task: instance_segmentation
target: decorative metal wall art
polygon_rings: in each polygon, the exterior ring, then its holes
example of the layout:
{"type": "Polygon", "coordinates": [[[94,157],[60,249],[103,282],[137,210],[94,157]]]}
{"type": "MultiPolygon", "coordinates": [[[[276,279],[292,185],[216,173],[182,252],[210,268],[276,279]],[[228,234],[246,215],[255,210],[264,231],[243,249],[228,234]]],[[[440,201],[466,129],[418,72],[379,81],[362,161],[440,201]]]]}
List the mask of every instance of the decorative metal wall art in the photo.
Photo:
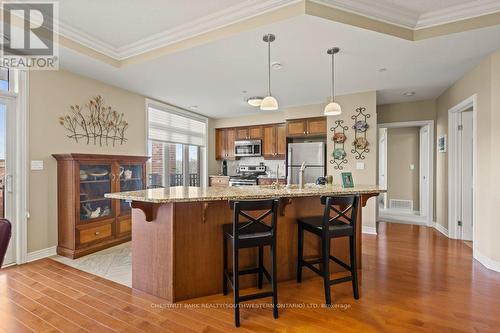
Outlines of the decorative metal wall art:
{"type": "Polygon", "coordinates": [[[344,121],[342,120],[335,120],[335,126],[331,127],[330,130],[332,136],[332,140],[334,143],[334,149],[332,155],[333,159],[331,159],[329,163],[334,164],[334,169],[343,170],[342,164],[346,164],[349,162],[346,158],[346,153],[344,148],[345,142],[347,138],[346,134],[345,134],[349,127],[343,125],[344,121]]]}
{"type": "Polygon", "coordinates": [[[353,142],[353,147],[351,151],[355,156],[355,159],[361,160],[366,159],[364,155],[370,151],[368,147],[369,143],[365,136],[369,126],[366,120],[372,116],[369,114],[365,113],[366,109],[365,107],[358,107],[356,110],[356,114],[350,117],[354,120],[353,128],[355,132],[355,138],[353,142]]]}
{"type": "Polygon", "coordinates": [[[129,124],[124,119],[124,113],[119,113],[110,106],[106,106],[102,97],[98,96],[92,99],[83,107],[76,105],[70,106],[71,114],[59,118],[59,123],[71,133],[66,136],[78,142],[83,139],[89,145],[92,141],[94,145],[99,144],[100,146],[107,145],[111,142],[114,147],[116,143],[122,144],[127,141],[125,134],[129,124]]]}

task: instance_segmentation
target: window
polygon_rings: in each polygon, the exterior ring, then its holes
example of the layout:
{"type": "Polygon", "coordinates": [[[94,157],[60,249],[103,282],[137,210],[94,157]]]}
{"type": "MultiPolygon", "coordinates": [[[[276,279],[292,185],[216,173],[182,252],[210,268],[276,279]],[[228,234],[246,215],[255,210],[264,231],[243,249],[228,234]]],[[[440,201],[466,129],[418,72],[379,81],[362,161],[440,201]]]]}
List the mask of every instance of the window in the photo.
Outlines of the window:
{"type": "Polygon", "coordinates": [[[0,67],[0,90],[3,91],[9,91],[9,72],[8,68],[2,67],[0,67]]]}
{"type": "Polygon", "coordinates": [[[193,186],[198,187],[206,183],[206,172],[205,159],[206,151],[207,119],[192,113],[169,106],[149,103],[147,108],[148,116],[148,152],[151,157],[148,167],[148,187],[193,186]]]}

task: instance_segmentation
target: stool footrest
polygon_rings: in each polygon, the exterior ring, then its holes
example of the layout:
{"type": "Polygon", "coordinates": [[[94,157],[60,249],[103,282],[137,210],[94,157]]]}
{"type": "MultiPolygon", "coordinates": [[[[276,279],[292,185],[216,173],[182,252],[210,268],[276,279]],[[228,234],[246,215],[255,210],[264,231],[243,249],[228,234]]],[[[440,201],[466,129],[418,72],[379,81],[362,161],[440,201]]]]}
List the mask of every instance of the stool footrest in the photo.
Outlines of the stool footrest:
{"type": "Polygon", "coordinates": [[[341,283],[348,282],[353,280],[353,278],[352,276],[349,276],[345,277],[332,280],[329,281],[330,285],[341,283]]]}
{"type": "Polygon", "coordinates": [[[274,296],[273,295],[273,292],[269,291],[270,292],[263,292],[249,295],[239,296],[238,299],[239,302],[243,302],[261,298],[270,297],[274,296]]]}
{"type": "Polygon", "coordinates": [[[322,274],[322,272],[317,268],[312,265],[317,264],[317,262],[313,262],[303,261],[303,266],[307,267],[308,268],[317,274],[321,276],[322,274]]]}
{"type": "Polygon", "coordinates": [[[329,258],[336,263],[346,269],[350,271],[351,271],[351,266],[348,265],[339,259],[331,255],[330,254],[329,258]]]}

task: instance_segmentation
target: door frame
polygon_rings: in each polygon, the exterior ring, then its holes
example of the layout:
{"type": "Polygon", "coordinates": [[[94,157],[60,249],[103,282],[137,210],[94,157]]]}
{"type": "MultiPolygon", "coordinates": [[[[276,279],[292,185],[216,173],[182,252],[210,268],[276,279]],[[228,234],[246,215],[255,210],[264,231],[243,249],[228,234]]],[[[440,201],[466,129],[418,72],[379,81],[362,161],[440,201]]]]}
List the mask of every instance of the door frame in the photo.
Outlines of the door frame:
{"type": "MultiPolygon", "coordinates": [[[[429,168],[429,179],[427,187],[428,199],[427,197],[428,206],[427,204],[428,210],[425,215],[416,216],[412,216],[408,214],[396,214],[389,216],[380,216],[379,207],[376,207],[377,213],[377,221],[380,218],[392,222],[397,222],[433,226],[434,222],[433,220],[434,214],[434,167],[434,120],[423,120],[421,121],[411,121],[401,122],[383,123],[377,124],[377,146],[379,141],[379,128],[396,128],[429,126],[428,158],[429,168]]],[[[380,155],[377,152],[377,175],[380,155]]],[[[388,176],[386,173],[386,180],[388,176]]]]}
{"type": "Polygon", "coordinates": [[[459,159],[460,155],[458,151],[460,147],[458,141],[458,134],[459,114],[471,108],[472,106],[473,120],[473,204],[473,229],[473,247],[476,248],[476,239],[477,215],[476,203],[477,195],[476,191],[477,177],[477,94],[474,94],[448,110],[448,150],[449,154],[448,159],[448,233],[450,238],[457,239],[461,239],[462,235],[458,230],[458,218],[459,214],[458,210],[460,197],[458,193],[457,183],[460,176],[457,167],[460,161],[459,159]]]}
{"type": "Polygon", "coordinates": [[[29,184],[28,169],[28,164],[29,122],[29,105],[28,101],[29,91],[29,74],[25,71],[18,71],[16,77],[19,93],[5,92],[1,93],[2,97],[15,101],[16,113],[15,145],[14,149],[17,153],[13,162],[15,173],[13,179],[13,186],[15,190],[13,198],[14,204],[13,214],[14,222],[13,240],[15,243],[15,261],[11,265],[26,263],[28,246],[27,237],[27,221],[29,217],[28,206],[29,208],[28,193],[29,184]]]}

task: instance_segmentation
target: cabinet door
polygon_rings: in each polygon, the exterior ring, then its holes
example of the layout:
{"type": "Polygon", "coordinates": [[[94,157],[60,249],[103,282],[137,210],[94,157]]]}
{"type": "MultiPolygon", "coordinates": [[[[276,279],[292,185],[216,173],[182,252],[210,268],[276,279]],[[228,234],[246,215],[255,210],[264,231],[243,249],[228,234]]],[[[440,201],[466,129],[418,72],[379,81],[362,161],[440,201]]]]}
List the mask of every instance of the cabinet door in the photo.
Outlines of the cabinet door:
{"type": "Polygon", "coordinates": [[[236,131],[236,139],[240,140],[244,140],[249,139],[249,133],[248,128],[238,128],[234,131],[236,131]]]}
{"type": "Polygon", "coordinates": [[[322,118],[317,118],[307,119],[307,135],[316,135],[314,136],[321,135],[326,135],[326,118],[324,117],[320,117],[322,118]]]}
{"type": "Polygon", "coordinates": [[[116,185],[116,176],[113,172],[112,164],[98,162],[94,163],[88,162],[83,163],[78,163],[79,175],[79,206],[77,214],[79,215],[77,220],[79,224],[93,222],[113,217],[114,213],[113,201],[104,197],[105,193],[115,192],[117,190],[116,185]]]}
{"type": "Polygon", "coordinates": [[[306,127],[306,121],[302,119],[298,120],[291,120],[286,122],[287,128],[287,135],[290,136],[302,136],[306,135],[307,128],[306,127]]]}
{"type": "Polygon", "coordinates": [[[263,156],[266,158],[272,158],[274,157],[276,152],[275,147],[276,147],[275,143],[276,137],[276,129],[275,125],[270,125],[268,126],[264,126],[263,129],[262,151],[263,156]]]}
{"type": "Polygon", "coordinates": [[[276,127],[276,148],[277,158],[282,158],[284,159],[286,155],[286,129],[285,124],[278,124],[276,127]]]}
{"type": "Polygon", "coordinates": [[[225,136],[225,154],[226,158],[234,158],[234,149],[235,145],[234,143],[236,139],[236,130],[234,129],[227,129],[226,128],[224,138],[225,136]]]}
{"type": "MultiPolygon", "coordinates": [[[[119,170],[117,176],[119,180],[119,192],[131,191],[135,191],[145,189],[144,168],[142,164],[119,164],[119,170]]],[[[127,215],[131,214],[131,208],[129,203],[123,200],[120,200],[118,215],[127,215]]]]}
{"type": "Polygon", "coordinates": [[[216,159],[219,160],[224,159],[225,155],[225,145],[224,134],[224,130],[218,129],[216,129],[216,145],[215,150],[216,148],[215,156],[216,154],[216,159]]]}
{"type": "Polygon", "coordinates": [[[248,128],[248,133],[249,139],[262,139],[262,127],[260,126],[255,126],[257,127],[252,127],[248,128]]]}

